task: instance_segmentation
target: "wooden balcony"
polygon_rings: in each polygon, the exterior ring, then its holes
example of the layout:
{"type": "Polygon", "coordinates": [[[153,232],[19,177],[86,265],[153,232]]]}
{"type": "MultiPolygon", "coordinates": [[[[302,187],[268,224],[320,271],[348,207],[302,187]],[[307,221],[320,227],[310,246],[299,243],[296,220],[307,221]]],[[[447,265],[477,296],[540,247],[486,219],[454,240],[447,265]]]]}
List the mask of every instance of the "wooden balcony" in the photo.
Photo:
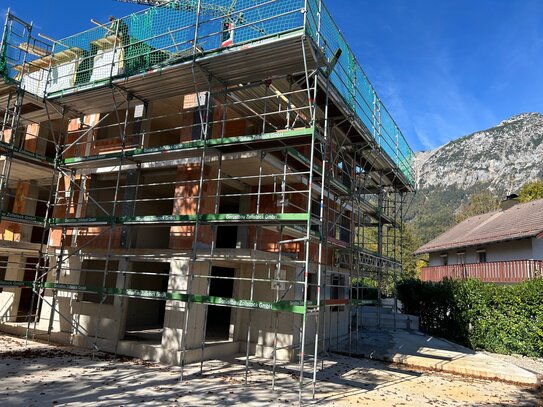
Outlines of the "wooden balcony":
{"type": "Polygon", "coordinates": [[[539,260],[514,260],[512,261],[491,262],[481,263],[457,264],[442,266],[430,266],[422,269],[421,278],[424,281],[433,281],[437,282],[446,277],[454,279],[462,279],[473,278],[478,279],[484,282],[511,283],[515,283],[520,282],[538,277],[542,277],[543,273],[543,261],[539,260]]]}

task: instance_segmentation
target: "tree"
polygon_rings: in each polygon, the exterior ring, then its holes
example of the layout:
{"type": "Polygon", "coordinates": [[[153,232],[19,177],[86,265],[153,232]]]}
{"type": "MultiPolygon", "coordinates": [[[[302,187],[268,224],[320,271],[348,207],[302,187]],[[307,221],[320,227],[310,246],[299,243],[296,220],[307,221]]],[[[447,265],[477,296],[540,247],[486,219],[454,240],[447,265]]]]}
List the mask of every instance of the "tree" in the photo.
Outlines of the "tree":
{"type": "Polygon", "coordinates": [[[403,223],[403,235],[402,248],[403,254],[402,265],[404,277],[409,278],[419,278],[420,274],[420,269],[427,264],[427,255],[421,256],[414,256],[413,254],[422,244],[420,236],[416,234],[414,227],[408,223],[403,223]]]}
{"type": "Polygon", "coordinates": [[[539,180],[537,181],[531,181],[524,184],[521,188],[519,192],[519,198],[520,202],[528,202],[534,200],[543,198],[543,180],[539,180]]]}
{"type": "Polygon", "coordinates": [[[455,216],[456,223],[459,223],[470,217],[494,211],[500,208],[500,200],[491,192],[487,190],[471,195],[468,205],[464,204],[460,207],[458,212],[455,216]]]}

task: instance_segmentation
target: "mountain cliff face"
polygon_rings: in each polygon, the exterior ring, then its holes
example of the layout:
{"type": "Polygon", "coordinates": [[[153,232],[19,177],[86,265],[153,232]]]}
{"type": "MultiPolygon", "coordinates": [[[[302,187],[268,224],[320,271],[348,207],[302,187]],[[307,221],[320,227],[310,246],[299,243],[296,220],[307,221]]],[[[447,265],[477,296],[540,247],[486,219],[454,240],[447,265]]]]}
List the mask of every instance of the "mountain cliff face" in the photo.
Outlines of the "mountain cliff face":
{"type": "Polygon", "coordinates": [[[517,191],[525,182],[543,178],[543,115],[536,113],[524,113],[505,120],[492,128],[459,138],[431,151],[417,153],[414,162],[418,192],[412,205],[410,216],[419,235],[423,241],[427,241],[443,231],[453,224],[454,214],[462,203],[467,202],[471,194],[487,189],[499,197],[517,191]]]}

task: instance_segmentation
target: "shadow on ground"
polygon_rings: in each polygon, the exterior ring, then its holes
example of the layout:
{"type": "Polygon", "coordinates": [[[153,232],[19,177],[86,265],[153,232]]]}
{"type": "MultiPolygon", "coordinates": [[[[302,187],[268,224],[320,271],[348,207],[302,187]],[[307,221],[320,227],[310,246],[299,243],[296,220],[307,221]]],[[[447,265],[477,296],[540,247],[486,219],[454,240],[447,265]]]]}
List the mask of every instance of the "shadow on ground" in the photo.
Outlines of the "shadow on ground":
{"type": "MultiPolygon", "coordinates": [[[[24,349],[24,342],[3,346],[3,335],[0,339],[0,379],[3,384],[0,394],[3,405],[17,406],[68,405],[118,406],[140,404],[151,406],[176,405],[206,406],[211,405],[277,405],[298,404],[298,365],[285,363],[277,366],[275,377],[275,391],[271,391],[272,367],[267,360],[251,359],[245,384],[245,358],[206,361],[200,373],[200,363],[187,366],[184,380],[180,382],[180,369],[129,358],[114,359],[111,355],[97,354],[93,361],[88,352],[72,348],[34,345],[24,349]]],[[[317,377],[316,399],[312,400],[312,371],[308,369],[304,375],[304,403],[320,405],[350,405],[358,403],[369,405],[420,405],[438,402],[442,405],[467,405],[454,394],[479,386],[483,389],[477,396],[466,395],[477,405],[513,405],[526,406],[543,405],[541,389],[528,389],[499,383],[500,395],[495,384],[478,380],[463,380],[449,376],[401,368],[397,365],[368,360],[362,360],[341,356],[329,356],[320,361],[317,377]]]]}

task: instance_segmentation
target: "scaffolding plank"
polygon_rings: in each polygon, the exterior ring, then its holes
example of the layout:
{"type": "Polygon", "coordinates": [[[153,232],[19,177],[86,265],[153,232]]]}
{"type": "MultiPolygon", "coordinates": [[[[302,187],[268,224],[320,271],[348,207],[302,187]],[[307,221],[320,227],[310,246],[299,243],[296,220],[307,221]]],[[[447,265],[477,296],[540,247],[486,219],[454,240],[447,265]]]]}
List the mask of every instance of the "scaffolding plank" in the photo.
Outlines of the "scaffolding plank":
{"type": "Polygon", "coordinates": [[[25,287],[33,288],[34,286],[34,282],[32,281],[22,281],[4,280],[0,280],[0,287],[9,288],[27,288],[25,287]]]}
{"type": "Polygon", "coordinates": [[[170,215],[148,216],[120,217],[116,219],[116,223],[123,224],[165,224],[192,223],[199,221],[205,223],[223,223],[254,222],[262,223],[291,222],[305,222],[309,219],[309,214],[305,213],[262,214],[237,214],[204,214],[198,215],[194,214],[184,215],[170,215]]]}
{"type": "Polygon", "coordinates": [[[355,256],[355,260],[354,263],[361,267],[367,266],[369,267],[380,268],[386,265],[390,268],[401,267],[401,263],[394,259],[390,257],[384,255],[380,255],[377,253],[357,245],[353,245],[351,248],[339,250],[340,253],[350,256],[351,255],[355,256]]]}
{"type": "MultiPolygon", "coordinates": [[[[304,226],[296,224],[291,224],[293,225],[284,226],[283,233],[285,237],[284,240],[289,240],[289,237],[296,238],[302,238],[307,236],[307,229],[305,225],[304,226]]],[[[320,231],[309,230],[309,239],[314,242],[318,242],[321,237],[320,231]]],[[[268,230],[277,231],[278,225],[271,225],[269,226],[264,226],[264,228],[268,230]]]]}
{"type": "Polygon", "coordinates": [[[154,160],[159,156],[166,154],[172,154],[177,151],[188,150],[194,150],[202,148],[205,144],[204,141],[196,140],[198,141],[193,141],[185,142],[173,145],[168,145],[159,147],[145,148],[141,148],[130,150],[123,152],[105,153],[91,156],[75,157],[67,158],[63,160],[64,165],[71,167],[79,167],[84,168],[102,166],[106,165],[108,160],[116,162],[118,159],[125,158],[133,158],[146,156],[153,156],[148,158],[148,162],[154,160]],[[100,161],[96,165],[92,165],[91,162],[100,161]]]}
{"type": "Polygon", "coordinates": [[[214,296],[190,294],[173,291],[169,292],[134,289],[127,289],[100,287],[95,287],[83,285],[48,282],[20,281],[8,280],[0,280],[0,287],[15,288],[51,289],[72,292],[84,292],[96,294],[155,300],[165,300],[195,303],[209,305],[227,306],[236,308],[269,310],[301,314],[305,313],[306,308],[301,301],[289,301],[269,302],[244,299],[227,298],[214,296]]]}
{"type": "MultiPolygon", "coordinates": [[[[317,301],[307,301],[305,306],[303,301],[299,300],[286,300],[275,302],[257,301],[253,300],[229,298],[214,296],[191,294],[173,291],[166,292],[162,291],[100,287],[96,287],[76,284],[71,284],[48,282],[20,281],[12,280],[0,280],[0,287],[15,288],[52,289],[71,292],[83,292],[92,293],[100,295],[106,295],[156,300],[165,300],[195,303],[209,305],[214,305],[248,309],[257,309],[304,314],[308,308],[317,307],[317,301]]],[[[357,305],[373,305],[377,303],[377,300],[335,299],[321,300],[320,306],[357,305]]]]}
{"type": "Polygon", "coordinates": [[[270,133],[266,133],[258,135],[241,136],[219,139],[212,139],[208,140],[208,146],[216,148],[220,150],[228,150],[228,152],[236,151],[236,147],[243,147],[243,149],[255,148],[261,148],[263,144],[281,141],[285,145],[292,145],[296,140],[303,141],[307,144],[308,142],[308,137],[312,136],[314,131],[314,127],[309,127],[292,130],[287,130],[270,133]]]}
{"type": "Polygon", "coordinates": [[[27,158],[38,161],[48,163],[54,163],[54,158],[43,155],[36,153],[31,152],[21,149],[15,147],[7,143],[0,141],[0,149],[5,151],[9,151],[15,153],[15,155],[21,156],[23,158],[27,158]]]}
{"type": "Polygon", "coordinates": [[[13,213],[5,211],[1,211],[0,214],[0,219],[12,222],[18,223],[22,223],[35,225],[42,226],[45,224],[45,218],[36,216],[20,214],[13,213]]]}
{"type": "Polygon", "coordinates": [[[298,222],[307,222],[310,216],[309,213],[286,213],[272,214],[266,213],[264,214],[212,214],[202,215],[202,221],[207,222],[259,222],[269,223],[298,222]]]}
{"type": "Polygon", "coordinates": [[[74,218],[53,218],[49,219],[50,226],[58,226],[62,227],[69,226],[88,226],[111,225],[116,223],[116,217],[96,217],[74,218]]]}
{"type": "Polygon", "coordinates": [[[142,162],[154,161],[158,158],[168,154],[168,159],[175,158],[180,154],[187,156],[186,151],[197,151],[206,146],[220,150],[228,149],[228,152],[241,151],[253,148],[261,148],[263,143],[270,143],[274,144],[278,142],[288,145],[304,140],[313,135],[313,127],[299,129],[254,135],[240,136],[225,138],[211,139],[206,141],[202,140],[190,141],[172,145],[148,148],[141,148],[130,150],[123,152],[107,153],[84,157],[73,157],[64,159],[64,165],[73,168],[85,168],[103,166],[110,162],[114,164],[120,159],[124,158],[128,158],[142,162]]]}
{"type": "Polygon", "coordinates": [[[230,214],[210,214],[164,215],[142,216],[106,217],[66,218],[53,218],[48,221],[53,226],[61,227],[72,226],[129,225],[160,225],[191,224],[199,221],[203,223],[238,223],[243,222],[263,224],[280,223],[304,223],[308,221],[310,215],[308,213],[244,214],[232,213],[230,214]]]}

